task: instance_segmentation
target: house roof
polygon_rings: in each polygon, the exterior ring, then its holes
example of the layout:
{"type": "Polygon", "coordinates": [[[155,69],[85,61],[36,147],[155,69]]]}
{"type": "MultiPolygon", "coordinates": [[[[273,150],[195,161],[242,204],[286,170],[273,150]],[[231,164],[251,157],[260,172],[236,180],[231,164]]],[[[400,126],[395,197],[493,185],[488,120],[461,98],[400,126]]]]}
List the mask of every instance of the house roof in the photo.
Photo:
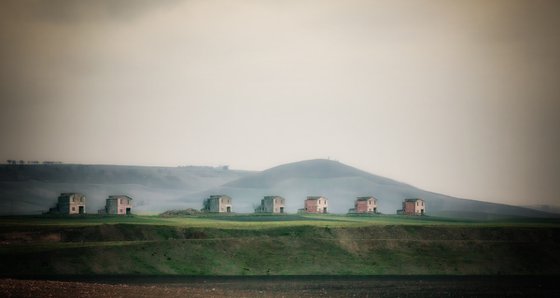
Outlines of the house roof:
{"type": "Polygon", "coordinates": [[[307,200],[317,200],[325,197],[319,196],[307,196],[307,200]]]}
{"type": "Polygon", "coordinates": [[[408,198],[403,201],[409,202],[424,201],[423,199],[417,198],[408,198]]]}
{"type": "Polygon", "coordinates": [[[67,193],[61,193],[60,196],[65,196],[76,195],[85,196],[81,193],[74,192],[71,192],[67,193]]]}
{"type": "Polygon", "coordinates": [[[132,198],[126,195],[110,195],[107,200],[109,200],[121,198],[127,198],[131,200],[132,200],[132,198]]]}
{"type": "Polygon", "coordinates": [[[372,196],[369,196],[365,197],[357,197],[357,201],[366,201],[370,199],[374,199],[375,201],[378,200],[374,197],[372,196]]]}
{"type": "Polygon", "coordinates": [[[210,199],[218,199],[223,197],[230,198],[229,196],[225,195],[221,194],[223,195],[211,195],[207,198],[210,199]]]}

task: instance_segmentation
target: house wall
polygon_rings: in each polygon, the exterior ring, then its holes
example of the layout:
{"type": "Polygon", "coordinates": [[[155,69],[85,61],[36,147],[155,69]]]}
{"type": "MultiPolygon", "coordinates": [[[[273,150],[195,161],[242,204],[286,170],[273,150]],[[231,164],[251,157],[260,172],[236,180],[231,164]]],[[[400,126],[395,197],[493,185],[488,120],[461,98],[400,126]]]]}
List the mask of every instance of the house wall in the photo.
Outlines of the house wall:
{"type": "Polygon", "coordinates": [[[415,213],[418,214],[426,213],[425,204],[426,203],[422,200],[417,200],[415,206],[415,213]],[[423,209],[423,213],[422,211],[423,209]]]}
{"type": "Polygon", "coordinates": [[[219,212],[219,203],[218,198],[211,198],[207,199],[208,208],[207,209],[208,212],[219,212]]]}
{"type": "Polygon", "coordinates": [[[218,212],[223,213],[228,212],[228,206],[230,209],[230,213],[232,209],[232,199],[226,196],[224,196],[217,199],[218,205],[218,212]]]}
{"type": "Polygon", "coordinates": [[[274,197],[273,208],[273,213],[285,213],[285,199],[280,197],[276,197],[275,199],[274,197]]]}

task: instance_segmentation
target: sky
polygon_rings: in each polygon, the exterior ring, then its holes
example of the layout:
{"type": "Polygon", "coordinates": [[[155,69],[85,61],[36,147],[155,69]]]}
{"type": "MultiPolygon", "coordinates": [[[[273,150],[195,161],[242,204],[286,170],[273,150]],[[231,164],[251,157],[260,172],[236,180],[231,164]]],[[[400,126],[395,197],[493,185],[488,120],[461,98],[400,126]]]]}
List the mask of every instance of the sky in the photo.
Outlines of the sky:
{"type": "Polygon", "coordinates": [[[294,161],[319,158],[328,158],[431,191],[465,198],[520,205],[560,203],[560,1],[525,0],[457,1],[436,0],[346,1],[317,0],[253,1],[108,0],[90,1],[56,0],[3,0],[0,6],[0,159],[49,160],[70,163],[148,165],[229,165],[234,169],[259,170],[294,161]]]}

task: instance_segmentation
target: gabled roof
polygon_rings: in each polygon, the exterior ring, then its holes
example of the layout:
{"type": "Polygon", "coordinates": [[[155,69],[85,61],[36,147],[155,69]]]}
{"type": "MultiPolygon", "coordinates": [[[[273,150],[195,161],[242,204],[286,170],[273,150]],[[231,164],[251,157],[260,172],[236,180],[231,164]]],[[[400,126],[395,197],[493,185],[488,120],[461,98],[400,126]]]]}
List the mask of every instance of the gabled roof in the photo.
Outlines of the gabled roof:
{"type": "Polygon", "coordinates": [[[126,195],[110,195],[107,200],[111,200],[121,198],[127,198],[131,200],[132,200],[132,198],[126,195]]]}
{"type": "Polygon", "coordinates": [[[408,198],[403,201],[408,202],[413,202],[420,201],[424,201],[423,199],[417,198],[408,198]]]}
{"type": "Polygon", "coordinates": [[[357,197],[357,199],[355,200],[360,201],[366,201],[370,199],[374,199],[376,201],[377,199],[375,197],[371,196],[368,196],[364,197],[357,197]]]}
{"type": "Polygon", "coordinates": [[[74,192],[71,192],[67,193],[61,193],[60,196],[65,196],[76,195],[85,196],[81,193],[74,192]]]}
{"type": "Polygon", "coordinates": [[[323,199],[327,200],[328,199],[322,196],[307,196],[307,200],[311,200],[315,201],[313,200],[323,199]]]}
{"type": "Polygon", "coordinates": [[[220,195],[210,195],[208,199],[216,199],[224,197],[229,198],[230,198],[229,196],[222,194],[220,195]]]}

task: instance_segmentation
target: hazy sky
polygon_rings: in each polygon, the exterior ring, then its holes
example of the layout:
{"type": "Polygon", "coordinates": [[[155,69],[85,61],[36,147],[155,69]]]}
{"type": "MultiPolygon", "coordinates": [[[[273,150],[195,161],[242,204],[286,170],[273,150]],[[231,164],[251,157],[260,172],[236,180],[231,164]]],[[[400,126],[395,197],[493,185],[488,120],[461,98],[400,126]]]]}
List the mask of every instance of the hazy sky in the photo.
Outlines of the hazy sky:
{"type": "Polygon", "coordinates": [[[513,0],[453,1],[347,1],[261,1],[85,1],[63,0],[38,1],[4,0],[0,2],[0,158],[87,163],[153,165],[208,165],[229,164],[232,168],[260,170],[283,163],[307,159],[329,157],[364,170],[409,183],[427,190],[468,198],[517,204],[560,203],[560,1],[513,0]]]}

